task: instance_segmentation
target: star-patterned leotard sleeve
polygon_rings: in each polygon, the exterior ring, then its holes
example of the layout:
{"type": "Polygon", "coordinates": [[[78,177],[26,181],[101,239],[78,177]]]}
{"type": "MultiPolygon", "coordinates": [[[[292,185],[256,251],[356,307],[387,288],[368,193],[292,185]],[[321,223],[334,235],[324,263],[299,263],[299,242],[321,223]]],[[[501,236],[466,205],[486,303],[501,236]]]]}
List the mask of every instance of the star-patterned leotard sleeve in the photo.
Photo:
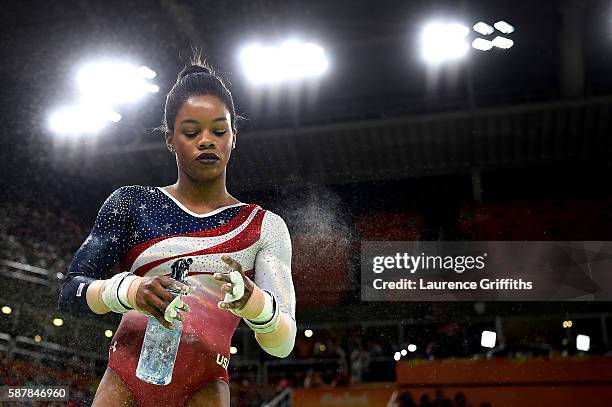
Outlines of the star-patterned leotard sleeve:
{"type": "Polygon", "coordinates": [[[262,245],[257,255],[255,266],[255,285],[274,294],[279,303],[280,311],[285,312],[295,321],[295,295],[291,271],[291,262],[292,250],[289,232],[285,222],[280,216],[268,210],[264,219],[262,230],[262,245]]]}
{"type": "Polygon", "coordinates": [[[117,262],[129,249],[128,241],[133,229],[132,214],[132,203],[133,187],[125,186],[116,190],[109,196],[100,209],[93,227],[90,233],[76,253],[69,267],[68,273],[61,290],[58,303],[59,309],[65,312],[80,314],[90,314],[92,310],[88,307],[85,294],[90,283],[98,279],[105,278],[109,276],[113,267],[117,262]]]}

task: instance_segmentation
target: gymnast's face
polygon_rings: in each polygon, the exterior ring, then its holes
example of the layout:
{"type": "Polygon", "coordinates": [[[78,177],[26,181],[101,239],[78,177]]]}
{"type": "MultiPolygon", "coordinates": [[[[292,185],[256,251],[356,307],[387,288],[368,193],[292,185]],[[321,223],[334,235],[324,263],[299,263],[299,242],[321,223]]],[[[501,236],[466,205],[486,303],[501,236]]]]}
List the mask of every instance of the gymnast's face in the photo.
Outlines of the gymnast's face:
{"type": "Polygon", "coordinates": [[[223,101],[213,95],[192,96],[182,104],[177,113],[173,131],[169,131],[166,135],[166,143],[173,146],[176,152],[177,162],[180,171],[196,181],[211,181],[225,174],[225,169],[230,157],[235,137],[232,131],[230,114],[223,101]]]}

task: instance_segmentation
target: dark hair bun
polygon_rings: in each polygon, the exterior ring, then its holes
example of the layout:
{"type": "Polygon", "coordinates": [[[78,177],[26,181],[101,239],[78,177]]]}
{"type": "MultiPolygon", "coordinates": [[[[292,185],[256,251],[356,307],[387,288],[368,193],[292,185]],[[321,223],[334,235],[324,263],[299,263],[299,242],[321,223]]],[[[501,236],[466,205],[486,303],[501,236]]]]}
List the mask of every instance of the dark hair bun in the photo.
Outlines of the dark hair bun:
{"type": "Polygon", "coordinates": [[[177,81],[179,81],[186,76],[193,74],[203,73],[207,74],[211,74],[211,70],[207,67],[202,65],[192,64],[193,65],[188,65],[183,68],[179,74],[177,78],[177,81]]]}

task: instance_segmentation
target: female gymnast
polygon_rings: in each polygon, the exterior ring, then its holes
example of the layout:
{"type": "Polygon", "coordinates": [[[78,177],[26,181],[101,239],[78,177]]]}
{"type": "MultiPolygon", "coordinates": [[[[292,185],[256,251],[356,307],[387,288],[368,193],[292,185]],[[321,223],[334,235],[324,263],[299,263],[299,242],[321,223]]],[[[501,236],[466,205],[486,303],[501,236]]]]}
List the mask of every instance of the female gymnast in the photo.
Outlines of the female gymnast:
{"type": "Polygon", "coordinates": [[[80,314],[116,312],[124,315],[110,344],[108,366],[96,393],[93,406],[201,406],[228,407],[230,403],[227,367],[231,339],[241,317],[254,332],[256,340],[265,351],[278,357],[286,357],[293,348],[296,334],[295,297],[291,273],[291,241],[286,225],[281,217],[256,205],[242,203],[227,192],[226,185],[226,167],[236,143],[236,117],[232,95],[218,76],[198,60],[181,71],[166,100],[164,119],[165,141],[168,150],[176,157],[178,178],[175,184],[163,187],[129,186],[119,188],[110,195],[101,208],[91,232],[75,255],[59,297],[59,310],[80,314]],[[163,387],[140,381],[135,374],[147,323],[148,314],[170,329],[172,317],[183,320],[183,329],[171,383],[163,387]],[[169,278],[172,264],[180,259],[191,259],[187,286],[169,278]],[[189,289],[190,293],[183,297],[184,305],[177,309],[169,305],[174,298],[171,288],[189,289]],[[113,275],[111,270],[117,262],[119,272],[113,275]]]}

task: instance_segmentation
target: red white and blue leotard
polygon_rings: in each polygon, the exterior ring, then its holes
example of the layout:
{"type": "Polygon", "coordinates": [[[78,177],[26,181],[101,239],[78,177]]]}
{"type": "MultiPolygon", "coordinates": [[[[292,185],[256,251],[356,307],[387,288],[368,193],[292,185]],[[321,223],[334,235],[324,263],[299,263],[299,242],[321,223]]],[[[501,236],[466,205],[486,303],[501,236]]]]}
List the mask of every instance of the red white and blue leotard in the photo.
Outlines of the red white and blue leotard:
{"type": "Polygon", "coordinates": [[[134,310],[125,314],[111,342],[108,366],[118,373],[130,389],[139,406],[180,406],[205,384],[215,380],[228,381],[227,366],[231,338],[241,318],[218,308],[217,304],[224,296],[220,289],[222,283],[212,278],[212,273],[227,271],[227,266],[220,259],[221,254],[227,254],[240,263],[248,276],[261,288],[273,294],[280,311],[295,319],[295,298],[290,268],[291,258],[291,244],[287,227],[281,217],[254,204],[237,204],[223,207],[206,214],[197,214],[190,211],[163,189],[158,187],[129,186],[120,188],[109,197],[101,208],[91,233],[76,253],[60,296],[60,309],[76,312],[86,312],[85,293],[89,283],[97,279],[108,278],[113,265],[119,262],[119,270],[132,272],[140,276],[170,275],[170,265],[180,258],[192,258],[188,277],[196,283],[196,290],[183,298],[192,311],[184,315],[183,330],[171,383],[165,387],[148,384],[136,378],[135,373],[148,317],[134,310]]]}

